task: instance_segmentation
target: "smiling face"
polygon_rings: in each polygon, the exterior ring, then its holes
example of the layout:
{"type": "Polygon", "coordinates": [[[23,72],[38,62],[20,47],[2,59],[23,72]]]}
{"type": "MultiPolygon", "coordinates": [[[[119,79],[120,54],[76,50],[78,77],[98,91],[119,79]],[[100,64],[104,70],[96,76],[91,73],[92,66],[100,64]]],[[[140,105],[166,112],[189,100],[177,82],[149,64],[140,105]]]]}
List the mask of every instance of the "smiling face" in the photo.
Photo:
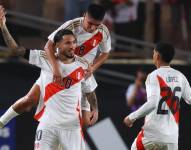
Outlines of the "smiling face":
{"type": "Polygon", "coordinates": [[[76,40],[74,36],[72,35],[64,35],[61,41],[60,42],[59,41],[57,45],[58,51],[58,55],[60,56],[64,56],[66,58],[73,58],[74,56],[74,54],[76,46],[76,40]]]}
{"type": "Polygon", "coordinates": [[[84,30],[87,32],[92,33],[97,30],[97,29],[102,22],[103,21],[97,20],[93,18],[89,15],[87,14],[89,13],[85,13],[84,17],[83,26],[84,30]]]}

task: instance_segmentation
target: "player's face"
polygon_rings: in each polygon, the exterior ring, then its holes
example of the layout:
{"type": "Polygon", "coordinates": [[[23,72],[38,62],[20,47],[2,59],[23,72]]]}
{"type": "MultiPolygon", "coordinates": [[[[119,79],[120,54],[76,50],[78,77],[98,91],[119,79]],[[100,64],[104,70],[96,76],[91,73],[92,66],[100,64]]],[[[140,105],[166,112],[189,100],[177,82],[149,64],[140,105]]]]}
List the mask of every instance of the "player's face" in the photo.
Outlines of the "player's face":
{"type": "Polygon", "coordinates": [[[84,16],[83,27],[86,32],[92,33],[97,30],[97,29],[102,22],[103,21],[96,20],[94,19],[86,13],[84,16]]]}
{"type": "Polygon", "coordinates": [[[72,58],[74,57],[74,53],[76,46],[76,40],[74,36],[72,35],[65,35],[64,34],[63,39],[61,42],[60,41],[58,45],[59,51],[59,55],[65,56],[67,58],[72,58]]]}

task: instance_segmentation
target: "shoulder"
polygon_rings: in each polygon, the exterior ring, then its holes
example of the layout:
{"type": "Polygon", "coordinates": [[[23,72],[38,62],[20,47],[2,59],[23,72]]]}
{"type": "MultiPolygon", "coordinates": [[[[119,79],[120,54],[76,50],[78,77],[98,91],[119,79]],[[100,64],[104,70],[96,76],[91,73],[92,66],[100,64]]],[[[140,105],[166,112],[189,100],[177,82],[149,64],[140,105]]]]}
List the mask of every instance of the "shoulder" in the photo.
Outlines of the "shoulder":
{"type": "Polygon", "coordinates": [[[152,72],[148,74],[147,78],[145,83],[148,84],[152,83],[156,81],[157,81],[157,72],[158,70],[157,69],[152,72]]]}
{"type": "Polygon", "coordinates": [[[80,26],[82,20],[82,16],[81,18],[76,18],[72,20],[70,20],[66,22],[62,25],[63,27],[64,28],[69,30],[73,30],[73,29],[78,27],[79,26],[80,26]]]}
{"type": "Polygon", "coordinates": [[[102,24],[98,27],[98,31],[102,33],[104,38],[108,39],[109,37],[110,39],[110,33],[107,27],[105,26],[107,25],[102,24]]]}

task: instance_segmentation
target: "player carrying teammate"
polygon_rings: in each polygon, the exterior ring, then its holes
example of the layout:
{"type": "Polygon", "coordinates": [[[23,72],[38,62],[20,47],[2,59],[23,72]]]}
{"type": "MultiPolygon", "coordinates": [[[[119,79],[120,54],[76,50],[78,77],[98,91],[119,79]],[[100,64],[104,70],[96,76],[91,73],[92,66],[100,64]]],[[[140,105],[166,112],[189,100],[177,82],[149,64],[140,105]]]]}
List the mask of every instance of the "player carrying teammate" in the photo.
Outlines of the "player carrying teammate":
{"type": "MultiPolygon", "coordinates": [[[[35,149],[42,150],[52,150],[56,148],[60,144],[63,149],[70,150],[84,150],[84,142],[80,127],[81,123],[80,119],[81,106],[82,88],[84,93],[87,93],[87,98],[91,97],[92,92],[95,89],[96,85],[91,85],[91,82],[88,82],[88,78],[85,83],[84,77],[85,75],[84,69],[87,69],[88,65],[82,58],[75,57],[74,52],[76,45],[76,41],[75,37],[72,32],[73,31],[63,29],[63,30],[58,31],[54,38],[54,41],[58,49],[57,60],[61,68],[59,69],[61,70],[63,79],[62,80],[63,85],[52,82],[53,75],[52,74],[52,69],[49,62],[45,56],[43,51],[34,50],[26,51],[25,56],[29,55],[29,62],[41,68],[41,74],[39,79],[37,83],[39,84],[41,93],[44,100],[44,106],[40,114],[36,117],[40,122],[36,134],[35,145],[35,149]]],[[[10,117],[11,113],[15,113],[11,106],[8,111],[0,118],[0,120],[4,125],[10,117]]],[[[97,103],[95,103],[95,109],[97,109],[97,103]]]]}
{"type": "MultiPolygon", "coordinates": [[[[17,101],[17,105],[15,105],[13,109],[18,113],[16,114],[20,114],[26,111],[29,111],[32,107],[37,105],[38,104],[39,104],[38,107],[36,114],[36,116],[40,113],[41,109],[42,109],[40,104],[44,103],[43,102],[40,98],[40,88],[38,84],[39,83],[35,83],[27,95],[17,101]],[[40,100],[39,102],[39,98],[40,100]]],[[[1,5],[0,8],[0,25],[2,32],[3,36],[8,47],[12,49],[15,49],[15,54],[23,56],[25,53],[26,48],[19,47],[15,41],[10,34],[6,26],[6,20],[5,16],[4,9],[1,5]]],[[[82,104],[83,108],[82,113],[84,125],[92,125],[97,121],[98,117],[98,112],[91,108],[91,112],[88,108],[89,107],[86,99],[84,99],[83,101],[82,99],[82,104]]],[[[92,81],[92,85],[97,85],[96,80],[92,81]]],[[[95,94],[92,94],[92,100],[94,100],[96,95],[95,94]]],[[[44,55],[46,55],[45,52],[44,55]]]]}

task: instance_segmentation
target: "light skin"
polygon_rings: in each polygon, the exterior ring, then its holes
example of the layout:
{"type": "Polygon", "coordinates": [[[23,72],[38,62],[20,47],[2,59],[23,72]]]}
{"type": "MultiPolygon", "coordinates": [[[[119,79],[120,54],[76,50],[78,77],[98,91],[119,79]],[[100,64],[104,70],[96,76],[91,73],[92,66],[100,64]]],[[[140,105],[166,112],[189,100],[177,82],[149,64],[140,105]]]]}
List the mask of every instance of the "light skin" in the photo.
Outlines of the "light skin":
{"type": "MultiPolygon", "coordinates": [[[[58,64],[57,65],[56,59],[54,54],[55,48],[53,42],[49,40],[46,44],[44,49],[45,49],[48,58],[53,68],[53,82],[59,83],[63,82],[61,80],[61,75],[58,64]]],[[[83,29],[87,32],[92,33],[97,30],[97,29],[102,22],[103,21],[93,19],[93,18],[86,13],[84,15],[83,25],[83,29]]],[[[89,67],[86,71],[86,78],[90,77],[107,59],[109,55],[108,53],[101,53],[94,61],[89,67]]]]}
{"type": "MultiPolygon", "coordinates": [[[[36,84],[34,84],[30,91],[23,97],[17,100],[12,106],[15,111],[20,114],[26,111],[30,111],[32,107],[37,105],[39,100],[40,94],[40,87],[36,84]]],[[[74,36],[72,35],[65,35],[62,40],[62,41],[56,44],[55,47],[60,49],[58,57],[64,63],[71,63],[74,59],[73,60],[74,55],[74,51],[76,46],[76,40],[74,36]]],[[[13,49],[13,51],[9,54],[12,55],[16,55],[23,56],[25,52],[25,48],[21,47],[20,48],[10,34],[6,26],[6,21],[4,9],[0,4],[0,26],[6,43],[9,48],[13,49]]],[[[94,92],[90,93],[87,93],[87,96],[93,99],[90,100],[89,98],[88,100],[92,108],[92,111],[88,112],[89,111],[83,111],[82,114],[84,125],[92,125],[97,121],[98,117],[98,113],[97,102],[95,104],[94,100],[98,101],[94,92]]]]}
{"type": "MultiPolygon", "coordinates": [[[[153,62],[156,67],[159,68],[163,66],[169,66],[170,64],[163,61],[161,56],[159,52],[158,51],[154,49],[153,52],[153,62]]],[[[134,120],[132,120],[128,118],[130,117],[126,116],[123,121],[126,126],[128,127],[132,127],[134,122],[136,121],[134,120]]]]}

